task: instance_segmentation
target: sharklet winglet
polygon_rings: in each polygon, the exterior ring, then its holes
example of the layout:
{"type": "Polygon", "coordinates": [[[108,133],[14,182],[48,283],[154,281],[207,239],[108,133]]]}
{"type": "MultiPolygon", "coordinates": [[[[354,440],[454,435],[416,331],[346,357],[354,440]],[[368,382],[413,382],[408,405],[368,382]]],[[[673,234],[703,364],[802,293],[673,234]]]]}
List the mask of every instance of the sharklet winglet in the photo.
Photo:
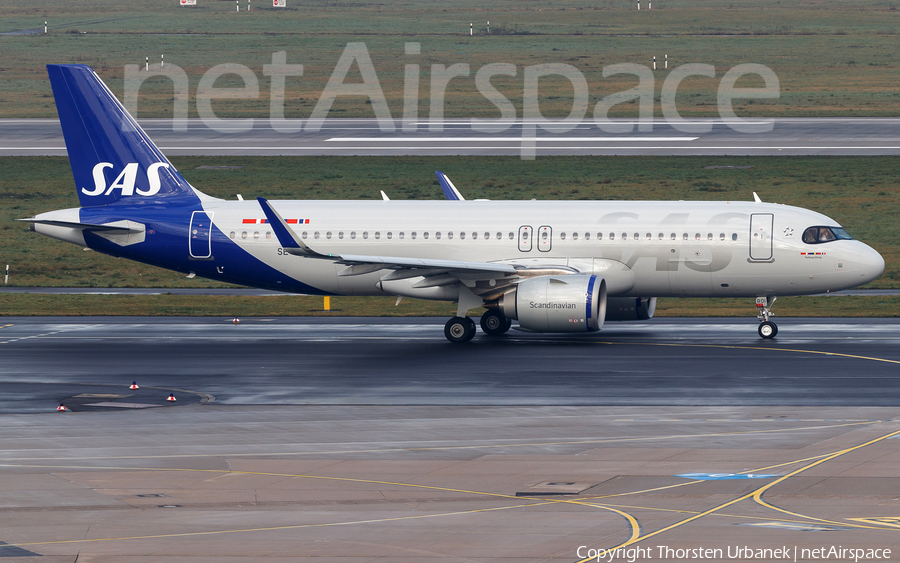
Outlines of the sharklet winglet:
{"type": "Polygon", "coordinates": [[[327,257],[313,250],[305,244],[287,224],[281,216],[265,198],[257,197],[259,203],[281,246],[290,254],[315,257],[327,257]]]}
{"type": "Polygon", "coordinates": [[[443,172],[437,171],[435,173],[441,186],[443,192],[447,200],[456,201],[465,201],[465,199],[459,191],[446,175],[443,172]]]}

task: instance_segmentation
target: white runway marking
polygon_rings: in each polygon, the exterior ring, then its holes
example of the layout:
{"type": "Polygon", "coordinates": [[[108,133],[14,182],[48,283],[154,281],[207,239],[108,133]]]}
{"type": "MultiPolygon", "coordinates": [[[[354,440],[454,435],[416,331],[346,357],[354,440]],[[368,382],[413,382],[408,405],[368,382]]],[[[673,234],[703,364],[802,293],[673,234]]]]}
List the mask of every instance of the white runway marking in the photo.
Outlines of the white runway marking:
{"type": "Polygon", "coordinates": [[[695,140],[700,137],[523,137],[451,137],[407,138],[365,137],[337,137],[326,139],[326,142],[407,142],[413,140],[417,142],[467,142],[471,141],[484,142],[522,142],[527,141],[550,142],[641,142],[649,141],[664,142],[682,142],[695,140]]]}
{"type": "MultiPolygon", "coordinates": [[[[541,151],[576,150],[600,150],[604,151],[623,150],[674,150],[695,151],[700,150],[721,151],[744,150],[750,151],[833,150],[900,150],[900,146],[767,146],[762,144],[757,146],[674,146],[563,146],[541,147],[541,151]]],[[[282,151],[344,151],[356,147],[348,146],[326,146],[316,145],[287,147],[283,146],[229,146],[224,145],[203,147],[193,146],[157,147],[161,150],[182,150],[205,151],[238,150],[248,153],[282,151]]],[[[522,142],[521,138],[517,144],[508,146],[475,146],[471,145],[455,146],[435,146],[431,147],[417,146],[372,146],[358,147],[367,150],[400,150],[423,151],[462,150],[520,150],[522,142]]],[[[0,147],[0,151],[66,151],[66,147],[0,147]]],[[[490,141],[490,139],[476,139],[483,141],[490,141]]]]}

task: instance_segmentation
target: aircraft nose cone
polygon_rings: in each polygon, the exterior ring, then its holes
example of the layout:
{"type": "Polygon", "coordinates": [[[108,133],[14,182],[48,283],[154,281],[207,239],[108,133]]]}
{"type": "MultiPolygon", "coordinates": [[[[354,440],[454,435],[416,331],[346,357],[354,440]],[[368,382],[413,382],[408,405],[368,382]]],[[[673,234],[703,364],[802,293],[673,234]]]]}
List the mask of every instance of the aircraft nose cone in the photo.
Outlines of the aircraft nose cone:
{"type": "Polygon", "coordinates": [[[865,280],[863,283],[867,283],[878,278],[883,272],[885,268],[885,262],[882,256],[875,250],[865,245],[865,249],[858,257],[860,265],[860,269],[865,280]]]}

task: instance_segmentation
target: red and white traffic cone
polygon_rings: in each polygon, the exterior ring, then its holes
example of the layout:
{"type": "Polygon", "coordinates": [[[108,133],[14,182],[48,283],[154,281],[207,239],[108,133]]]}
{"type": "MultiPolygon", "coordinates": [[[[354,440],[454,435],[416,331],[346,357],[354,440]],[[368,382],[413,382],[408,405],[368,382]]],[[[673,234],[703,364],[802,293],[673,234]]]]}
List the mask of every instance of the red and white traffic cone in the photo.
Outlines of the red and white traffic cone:
{"type": "Polygon", "coordinates": [[[176,400],[174,393],[170,393],[170,395],[166,400],[169,402],[175,402],[176,400]]]}
{"type": "Polygon", "coordinates": [[[139,387],[136,383],[136,381],[132,381],[134,382],[129,386],[129,389],[134,390],[140,389],[139,388],[139,387]]]}
{"type": "Polygon", "coordinates": [[[68,410],[67,407],[65,407],[63,403],[60,403],[56,410],[58,411],[56,412],[65,412],[68,410]]]}

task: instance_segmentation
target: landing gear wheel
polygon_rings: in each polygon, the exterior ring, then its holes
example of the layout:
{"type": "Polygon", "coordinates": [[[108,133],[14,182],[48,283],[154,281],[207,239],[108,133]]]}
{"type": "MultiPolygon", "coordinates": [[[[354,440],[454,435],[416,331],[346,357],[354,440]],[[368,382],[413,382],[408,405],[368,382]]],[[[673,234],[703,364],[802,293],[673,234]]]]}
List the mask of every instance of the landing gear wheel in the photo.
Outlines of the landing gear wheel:
{"type": "Polygon", "coordinates": [[[511,326],[511,320],[498,312],[489,310],[481,317],[480,324],[482,329],[487,335],[494,336],[498,336],[507,332],[511,326]]]}
{"type": "Polygon", "coordinates": [[[778,330],[777,325],[773,322],[769,321],[765,321],[759,324],[758,331],[759,335],[764,339],[771,339],[777,335],[778,330]]]}
{"type": "Polygon", "coordinates": [[[456,343],[462,343],[467,342],[473,338],[476,331],[476,327],[474,321],[467,317],[454,317],[447,322],[444,330],[446,338],[451,342],[456,343]]]}

